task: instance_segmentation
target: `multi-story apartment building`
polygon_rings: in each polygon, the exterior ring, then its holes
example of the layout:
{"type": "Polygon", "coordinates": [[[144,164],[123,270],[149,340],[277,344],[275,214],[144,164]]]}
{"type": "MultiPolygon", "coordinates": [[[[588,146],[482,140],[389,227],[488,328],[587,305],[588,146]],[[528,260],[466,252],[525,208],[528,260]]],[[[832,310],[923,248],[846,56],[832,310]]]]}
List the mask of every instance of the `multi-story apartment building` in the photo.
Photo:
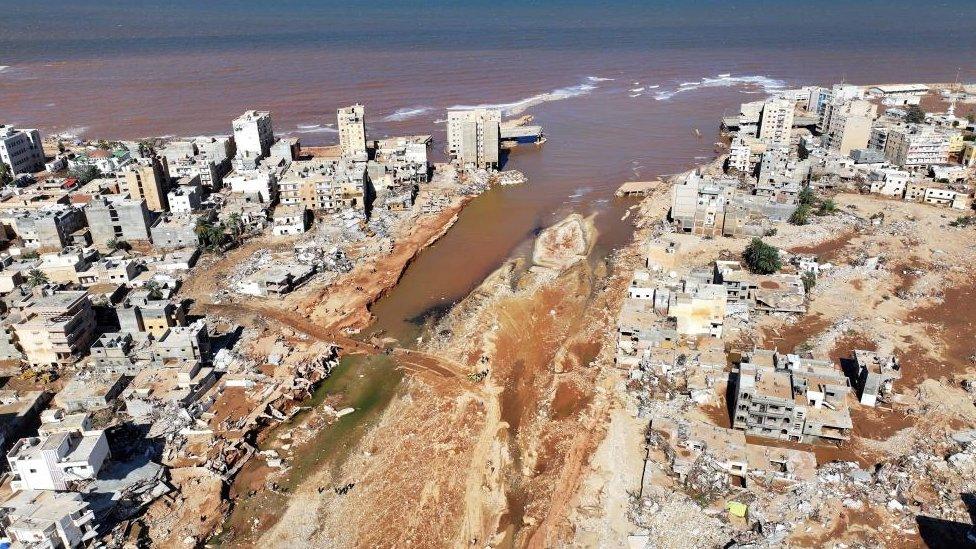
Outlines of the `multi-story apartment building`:
{"type": "Polygon", "coordinates": [[[11,174],[31,173],[43,170],[45,158],[40,135],[37,129],[18,129],[8,125],[0,125],[0,161],[7,166],[11,174]]]}
{"type": "Polygon", "coordinates": [[[834,102],[827,105],[824,116],[823,133],[823,145],[829,149],[837,151],[843,155],[848,155],[853,149],[862,149],[868,146],[872,132],[872,124],[877,115],[877,106],[865,100],[851,100],[839,104],[834,102]]]}
{"type": "Polygon", "coordinates": [[[84,546],[98,535],[93,512],[79,493],[62,493],[46,491],[21,491],[0,504],[0,531],[4,531],[16,547],[60,548],[73,549],[84,546]]]}
{"type": "Polygon", "coordinates": [[[64,491],[70,489],[72,483],[95,478],[102,465],[109,455],[108,443],[103,431],[91,431],[83,433],[76,431],[62,431],[43,437],[32,437],[20,439],[6,455],[12,475],[11,488],[15,490],[49,490],[64,491]]]}
{"type": "Polygon", "coordinates": [[[498,167],[500,144],[499,140],[501,113],[500,109],[477,108],[468,110],[453,110],[448,112],[447,132],[448,142],[448,151],[452,158],[460,164],[471,164],[483,168],[498,167]]]}
{"type": "Polygon", "coordinates": [[[342,154],[351,158],[366,159],[365,112],[364,106],[360,104],[337,109],[337,124],[342,154]]]}
{"type": "Polygon", "coordinates": [[[271,113],[266,111],[259,111],[249,110],[234,120],[232,125],[237,157],[265,158],[269,153],[274,140],[271,113]]]}
{"type": "Polygon", "coordinates": [[[365,162],[353,162],[346,159],[340,160],[316,160],[294,162],[278,183],[280,202],[284,205],[302,205],[309,210],[333,212],[350,208],[367,213],[366,203],[369,186],[365,162]]]}
{"type": "Polygon", "coordinates": [[[132,295],[124,300],[122,304],[116,308],[121,330],[131,332],[144,332],[152,334],[154,338],[160,338],[172,327],[186,325],[186,306],[181,302],[175,302],[165,299],[155,299],[142,289],[141,291],[134,291],[132,295]]]}
{"type": "Polygon", "coordinates": [[[33,211],[18,212],[12,217],[3,219],[4,223],[9,225],[17,236],[27,248],[43,250],[58,250],[70,244],[72,234],[84,227],[85,223],[85,217],[81,210],[74,207],[58,205],[59,206],[33,211]]]}
{"type": "Polygon", "coordinates": [[[885,157],[893,164],[905,169],[914,170],[926,168],[934,164],[948,163],[951,131],[913,124],[895,127],[889,129],[885,146],[885,157]]]}
{"type": "Polygon", "coordinates": [[[220,171],[223,175],[229,168],[231,159],[234,155],[235,151],[235,142],[233,137],[200,137],[194,140],[198,153],[212,162],[220,171]]]}
{"type": "Polygon", "coordinates": [[[218,189],[222,187],[222,183],[224,171],[216,162],[206,155],[202,154],[189,157],[183,157],[169,163],[171,177],[175,179],[198,177],[201,186],[211,189],[218,189]]]}
{"type": "Polygon", "coordinates": [[[811,91],[808,107],[809,112],[816,114],[819,120],[818,128],[822,133],[823,127],[824,115],[828,105],[834,102],[841,103],[851,100],[864,98],[864,89],[859,86],[847,84],[837,84],[829,88],[816,88],[811,91]]]}
{"type": "Polygon", "coordinates": [[[851,389],[848,378],[830,362],[804,358],[794,355],[782,355],[774,351],[757,349],[739,365],[732,425],[736,429],[742,429],[749,435],[799,442],[809,442],[817,440],[843,441],[849,439],[852,423],[846,399],[851,389]]]}
{"type": "Polygon", "coordinates": [[[170,175],[165,157],[156,156],[137,160],[137,162],[128,166],[123,173],[124,188],[129,194],[132,199],[145,201],[147,207],[152,211],[161,212],[168,210],[167,193],[169,186],[170,175]]]}
{"type": "Polygon", "coordinates": [[[84,209],[92,239],[96,246],[104,249],[111,240],[121,240],[131,243],[150,240],[150,228],[153,216],[146,206],[145,200],[126,198],[120,195],[107,195],[95,199],[88,203],[84,209]]]}
{"type": "Polygon", "coordinates": [[[95,317],[87,291],[59,291],[53,292],[45,290],[41,295],[31,295],[17,306],[22,310],[21,319],[13,325],[19,343],[28,363],[34,366],[43,367],[69,365],[86,354],[95,331],[95,317]]]}
{"type": "Polygon", "coordinates": [[[786,99],[771,99],[764,102],[759,122],[757,137],[768,144],[789,145],[793,126],[795,103],[786,99]]]}

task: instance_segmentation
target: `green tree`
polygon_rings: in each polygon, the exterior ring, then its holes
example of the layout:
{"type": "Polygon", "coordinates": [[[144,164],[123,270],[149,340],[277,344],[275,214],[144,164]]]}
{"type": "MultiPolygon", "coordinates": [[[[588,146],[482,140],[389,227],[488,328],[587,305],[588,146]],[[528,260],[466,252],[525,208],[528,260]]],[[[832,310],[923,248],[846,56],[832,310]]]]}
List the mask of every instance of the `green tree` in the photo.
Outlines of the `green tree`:
{"type": "Polygon", "coordinates": [[[811,207],[809,204],[800,203],[787,221],[791,224],[800,226],[808,224],[811,207]]]}
{"type": "Polygon", "coordinates": [[[138,153],[140,157],[146,157],[151,156],[155,154],[155,141],[151,139],[146,139],[138,142],[138,153]]]}
{"type": "Polygon", "coordinates": [[[212,252],[220,248],[226,241],[226,236],[223,225],[216,225],[207,220],[200,219],[195,227],[195,231],[198,237],[200,243],[204,250],[212,252]]]}
{"type": "Polygon", "coordinates": [[[113,238],[106,243],[108,248],[112,251],[127,251],[131,249],[131,245],[126,241],[121,239],[113,238]]]}
{"type": "Polygon", "coordinates": [[[926,113],[922,110],[920,106],[916,105],[911,105],[908,109],[906,113],[905,118],[906,122],[911,123],[922,123],[925,121],[926,113]]]}
{"type": "Polygon", "coordinates": [[[817,216],[823,216],[830,215],[836,213],[838,209],[836,203],[831,199],[825,199],[820,203],[816,212],[817,216]]]}
{"type": "Polygon", "coordinates": [[[759,238],[754,238],[743,252],[743,261],[751,272],[758,274],[771,274],[777,272],[781,268],[782,264],[778,249],[764,242],[759,238]]]}
{"type": "Polygon", "coordinates": [[[228,217],[226,224],[232,238],[236,244],[240,244],[244,231],[244,225],[239,212],[233,212],[228,217]]]}
{"type": "Polygon", "coordinates": [[[32,269],[28,272],[27,279],[27,283],[30,287],[34,287],[46,284],[49,282],[47,275],[42,271],[38,269],[32,269]]]}
{"type": "Polygon", "coordinates": [[[13,177],[8,166],[4,162],[0,161],[0,186],[4,186],[9,185],[13,182],[13,177]]]}
{"type": "Polygon", "coordinates": [[[70,171],[69,175],[77,179],[79,186],[86,184],[102,175],[99,169],[93,165],[82,165],[84,166],[79,166],[70,171]]]}
{"type": "Polygon", "coordinates": [[[804,186],[798,194],[798,203],[802,205],[812,205],[815,200],[815,194],[813,190],[810,186],[804,186]]]}
{"type": "Polygon", "coordinates": [[[148,292],[147,296],[151,299],[156,300],[160,300],[164,298],[161,286],[157,281],[151,280],[146,283],[144,287],[148,292]]]}

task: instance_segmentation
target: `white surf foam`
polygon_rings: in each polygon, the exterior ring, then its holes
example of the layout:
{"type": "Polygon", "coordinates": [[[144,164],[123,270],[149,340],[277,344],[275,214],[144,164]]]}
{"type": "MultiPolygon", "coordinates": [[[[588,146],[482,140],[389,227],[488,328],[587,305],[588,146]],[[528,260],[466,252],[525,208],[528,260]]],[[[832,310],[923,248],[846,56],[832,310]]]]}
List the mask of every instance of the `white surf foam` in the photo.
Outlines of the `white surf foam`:
{"type": "Polygon", "coordinates": [[[589,76],[585,82],[578,85],[555,89],[549,92],[539,94],[509,103],[470,105],[456,105],[448,108],[448,110],[461,110],[477,108],[491,108],[500,109],[504,115],[510,116],[519,114],[531,107],[548,102],[564,100],[588,94],[599,87],[592,83],[613,80],[599,77],[589,76]]]}
{"type": "Polygon", "coordinates": [[[655,94],[655,99],[660,101],[669,100],[679,93],[706,88],[743,86],[755,91],[759,91],[769,94],[776,90],[784,88],[786,84],[781,80],[774,79],[769,77],[756,75],[744,76],[718,75],[720,76],[713,78],[706,77],[696,82],[683,82],[676,88],[663,90],[655,94]]]}
{"type": "Polygon", "coordinates": [[[636,93],[643,92],[645,89],[645,87],[639,87],[628,90],[631,91],[629,92],[636,93]]]}
{"type": "Polygon", "coordinates": [[[60,137],[66,139],[79,139],[82,135],[88,131],[89,127],[85,126],[77,126],[75,127],[71,127],[55,132],[54,137],[60,137]]]}
{"type": "Polygon", "coordinates": [[[585,196],[593,191],[593,187],[579,187],[571,194],[567,197],[571,200],[576,200],[581,198],[585,196]]]}
{"type": "Polygon", "coordinates": [[[321,125],[319,124],[296,124],[296,129],[289,133],[309,134],[328,133],[338,133],[338,130],[334,128],[332,124],[321,125]]]}
{"type": "Polygon", "coordinates": [[[383,119],[384,121],[391,122],[403,121],[421,116],[433,110],[433,107],[423,106],[415,106],[417,107],[402,108],[398,109],[383,119]]]}

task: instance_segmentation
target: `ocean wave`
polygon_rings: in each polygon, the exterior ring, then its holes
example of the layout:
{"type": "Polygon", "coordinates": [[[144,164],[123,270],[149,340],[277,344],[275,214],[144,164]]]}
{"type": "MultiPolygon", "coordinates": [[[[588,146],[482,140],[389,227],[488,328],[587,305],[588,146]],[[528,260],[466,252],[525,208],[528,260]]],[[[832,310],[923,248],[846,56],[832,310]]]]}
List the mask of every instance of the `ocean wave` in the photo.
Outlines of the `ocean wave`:
{"type": "Polygon", "coordinates": [[[655,99],[660,101],[669,100],[679,93],[706,88],[727,87],[743,86],[767,93],[784,88],[786,84],[784,81],[764,76],[732,76],[725,73],[714,78],[705,77],[696,82],[683,82],[677,88],[659,91],[655,95],[655,99]]]}
{"type": "Polygon", "coordinates": [[[628,90],[632,93],[636,93],[643,92],[645,89],[645,87],[639,87],[628,90]]]}
{"type": "Polygon", "coordinates": [[[573,193],[568,196],[569,200],[576,200],[582,198],[593,191],[593,187],[580,187],[575,189],[573,193]]]}
{"type": "Polygon", "coordinates": [[[636,93],[632,94],[629,94],[630,99],[631,98],[635,98],[640,97],[643,95],[640,93],[636,93]]]}
{"type": "Polygon", "coordinates": [[[297,124],[295,130],[286,133],[312,134],[323,133],[338,133],[338,130],[334,128],[332,124],[320,125],[322,124],[297,124]]]}
{"type": "Polygon", "coordinates": [[[11,66],[4,65],[0,65],[0,73],[1,73],[9,69],[10,67],[11,66]]]}
{"type": "Polygon", "coordinates": [[[382,119],[383,121],[392,122],[402,121],[421,116],[433,110],[433,107],[423,106],[415,106],[417,107],[401,108],[396,110],[391,114],[382,119]]]}
{"type": "Polygon", "coordinates": [[[89,130],[89,126],[78,126],[74,127],[70,127],[56,132],[55,131],[53,136],[68,139],[78,139],[85,133],[89,130]]]}
{"type": "Polygon", "coordinates": [[[586,82],[573,86],[555,89],[549,92],[539,94],[509,103],[470,105],[456,105],[448,108],[448,110],[462,110],[478,108],[489,108],[500,109],[504,115],[510,116],[520,114],[529,108],[548,102],[564,100],[588,94],[599,87],[590,82],[599,82],[613,79],[600,79],[599,77],[589,76],[586,82]]]}

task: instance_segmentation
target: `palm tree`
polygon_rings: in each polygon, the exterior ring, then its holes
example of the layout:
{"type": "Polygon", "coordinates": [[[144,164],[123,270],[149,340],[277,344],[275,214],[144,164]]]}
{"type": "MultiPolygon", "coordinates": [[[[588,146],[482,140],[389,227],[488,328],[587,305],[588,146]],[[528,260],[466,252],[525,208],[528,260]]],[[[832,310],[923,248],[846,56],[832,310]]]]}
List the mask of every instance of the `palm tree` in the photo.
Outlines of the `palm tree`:
{"type": "Polygon", "coordinates": [[[47,275],[42,271],[38,269],[31,269],[28,273],[27,279],[27,283],[30,287],[34,287],[46,284],[49,282],[47,275]]]}
{"type": "Polygon", "coordinates": [[[112,251],[126,251],[132,247],[124,240],[113,238],[106,242],[108,248],[112,251]]]}
{"type": "Polygon", "coordinates": [[[226,237],[223,225],[215,225],[211,222],[200,218],[197,224],[195,231],[202,247],[206,250],[211,252],[217,249],[223,244],[226,237]]]}
{"type": "Polygon", "coordinates": [[[163,295],[161,287],[159,283],[154,280],[146,282],[145,287],[148,291],[147,295],[150,299],[157,300],[163,299],[163,295]]]}
{"type": "Polygon", "coordinates": [[[233,239],[238,244],[240,243],[244,228],[240,213],[234,212],[228,215],[227,224],[233,239]]]}

